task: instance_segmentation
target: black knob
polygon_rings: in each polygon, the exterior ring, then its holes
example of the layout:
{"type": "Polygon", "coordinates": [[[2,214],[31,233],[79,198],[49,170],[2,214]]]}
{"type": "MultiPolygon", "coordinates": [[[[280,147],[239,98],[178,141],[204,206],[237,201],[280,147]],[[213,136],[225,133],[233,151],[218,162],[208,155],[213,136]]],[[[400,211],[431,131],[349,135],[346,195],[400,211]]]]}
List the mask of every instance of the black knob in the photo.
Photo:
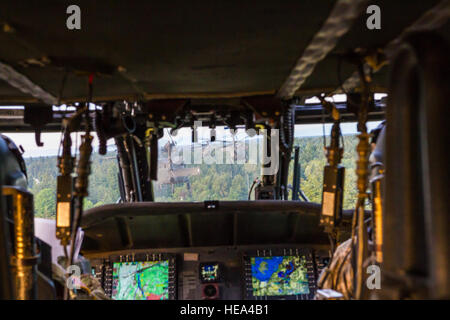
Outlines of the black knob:
{"type": "Polygon", "coordinates": [[[217,288],[213,285],[206,285],[203,290],[205,297],[212,298],[210,297],[215,297],[217,294],[217,288]]]}

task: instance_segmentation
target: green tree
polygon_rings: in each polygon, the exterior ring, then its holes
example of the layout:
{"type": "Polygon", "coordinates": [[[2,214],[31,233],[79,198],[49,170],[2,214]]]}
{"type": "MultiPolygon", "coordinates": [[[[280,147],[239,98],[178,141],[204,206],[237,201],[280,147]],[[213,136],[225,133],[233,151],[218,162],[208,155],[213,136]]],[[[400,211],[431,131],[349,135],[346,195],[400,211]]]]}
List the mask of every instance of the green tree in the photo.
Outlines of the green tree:
{"type": "Polygon", "coordinates": [[[228,200],[242,200],[242,199],[247,197],[248,190],[247,189],[246,183],[243,177],[239,175],[234,177],[231,185],[231,189],[228,198],[228,200]]]}
{"type": "Polygon", "coordinates": [[[34,200],[35,206],[35,212],[37,217],[48,218],[54,218],[56,215],[56,199],[55,190],[50,188],[46,188],[39,191],[34,200]]]}
{"type": "MultiPolygon", "coordinates": [[[[191,164],[186,167],[199,167],[201,174],[189,177],[190,191],[186,184],[175,185],[172,193],[172,186],[153,182],[156,201],[193,201],[216,200],[246,200],[250,186],[256,177],[260,177],[261,169],[260,164],[203,164],[199,165],[191,164]]],[[[35,196],[35,208],[36,216],[55,218],[55,202],[56,180],[58,173],[56,162],[56,157],[25,158],[28,174],[29,189],[35,196]]],[[[293,144],[300,147],[300,185],[302,190],[311,201],[320,203],[322,196],[323,168],[326,162],[322,137],[308,137],[304,138],[296,138],[293,144]]],[[[89,194],[84,203],[84,208],[87,209],[110,203],[115,203],[119,197],[119,190],[117,180],[118,167],[114,151],[104,156],[94,153],[92,157],[91,172],[89,179],[89,194]]],[[[342,164],[345,168],[344,209],[353,209],[356,201],[356,150],[357,138],[353,135],[344,136],[345,151],[342,160],[342,164]]],[[[291,160],[288,179],[288,184],[293,185],[293,163],[291,160]]]]}
{"type": "Polygon", "coordinates": [[[84,198],[83,205],[83,209],[86,210],[87,210],[94,207],[94,205],[88,198],[84,198]]]}

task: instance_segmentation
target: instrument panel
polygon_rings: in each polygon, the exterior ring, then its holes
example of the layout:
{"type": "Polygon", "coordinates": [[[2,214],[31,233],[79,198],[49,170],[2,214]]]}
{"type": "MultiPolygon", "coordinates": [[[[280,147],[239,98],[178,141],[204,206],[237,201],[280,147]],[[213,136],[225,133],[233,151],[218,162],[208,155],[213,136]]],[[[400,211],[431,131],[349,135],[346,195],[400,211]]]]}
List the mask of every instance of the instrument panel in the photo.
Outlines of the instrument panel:
{"type": "Polygon", "coordinates": [[[322,269],[329,262],[329,253],[326,246],[275,245],[262,248],[255,246],[240,246],[181,248],[111,252],[87,256],[90,260],[93,274],[101,283],[105,291],[112,299],[121,300],[213,300],[217,299],[230,300],[308,300],[314,297],[318,277],[322,269]]]}

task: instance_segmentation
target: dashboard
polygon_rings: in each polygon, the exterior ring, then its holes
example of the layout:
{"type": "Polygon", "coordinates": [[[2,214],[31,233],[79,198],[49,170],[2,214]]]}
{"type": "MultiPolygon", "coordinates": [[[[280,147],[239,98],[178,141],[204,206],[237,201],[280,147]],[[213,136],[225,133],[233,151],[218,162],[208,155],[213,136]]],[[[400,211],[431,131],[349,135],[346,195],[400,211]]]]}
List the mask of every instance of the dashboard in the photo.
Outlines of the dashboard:
{"type": "Polygon", "coordinates": [[[271,300],[275,299],[292,300],[308,300],[314,297],[317,279],[321,271],[329,263],[329,253],[326,246],[320,245],[305,246],[288,244],[267,246],[227,246],[211,247],[128,250],[95,254],[88,257],[92,267],[92,273],[101,283],[107,295],[116,300],[212,300],[216,299],[231,300],[271,300]]]}
{"type": "Polygon", "coordinates": [[[318,276],[329,260],[330,241],[319,224],[320,204],[296,201],[258,200],[254,201],[222,201],[169,203],[147,202],[128,203],[99,206],[86,211],[83,217],[82,225],[84,236],[81,253],[91,261],[92,273],[101,283],[105,291],[114,300],[203,300],[207,299],[240,300],[254,300],[283,299],[306,300],[314,298],[318,276]]]}

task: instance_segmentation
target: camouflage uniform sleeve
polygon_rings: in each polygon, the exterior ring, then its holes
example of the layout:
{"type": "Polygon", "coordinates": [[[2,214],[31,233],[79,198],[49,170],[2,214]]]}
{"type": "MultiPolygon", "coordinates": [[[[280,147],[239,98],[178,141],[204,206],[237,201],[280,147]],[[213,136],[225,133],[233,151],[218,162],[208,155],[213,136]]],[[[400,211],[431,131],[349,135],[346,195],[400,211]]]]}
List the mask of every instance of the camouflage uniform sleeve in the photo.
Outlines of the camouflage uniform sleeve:
{"type": "Polygon", "coordinates": [[[353,270],[351,262],[352,243],[351,239],[349,239],[338,246],[329,265],[325,268],[323,270],[319,277],[318,284],[318,289],[331,289],[341,293],[344,297],[344,299],[351,299],[353,295],[353,270]]]}

